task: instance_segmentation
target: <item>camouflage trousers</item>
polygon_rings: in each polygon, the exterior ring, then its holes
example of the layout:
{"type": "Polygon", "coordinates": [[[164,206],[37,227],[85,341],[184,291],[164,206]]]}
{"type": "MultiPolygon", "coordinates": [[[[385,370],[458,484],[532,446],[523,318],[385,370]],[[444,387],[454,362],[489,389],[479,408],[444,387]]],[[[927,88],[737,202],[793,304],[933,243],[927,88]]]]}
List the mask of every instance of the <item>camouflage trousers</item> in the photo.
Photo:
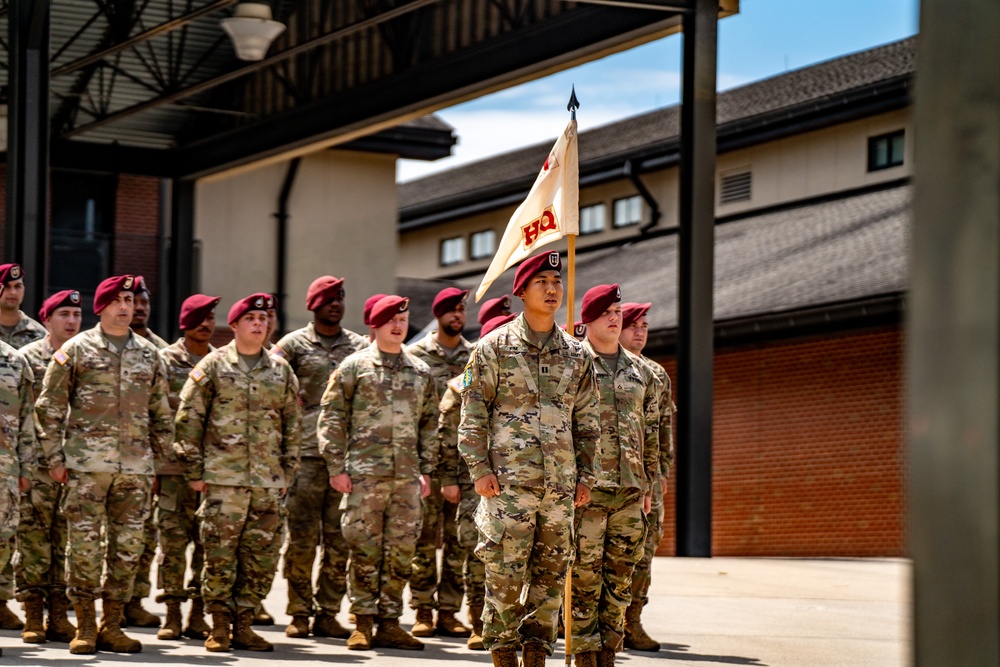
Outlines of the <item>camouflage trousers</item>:
{"type": "Polygon", "coordinates": [[[186,600],[192,592],[200,591],[200,579],[204,562],[204,552],[198,535],[199,529],[195,514],[198,507],[198,493],[192,489],[183,475],[162,475],[156,503],[155,522],[159,535],[158,585],[164,590],[163,600],[186,600]],[[185,576],[187,569],[188,544],[194,545],[191,563],[192,578],[185,587],[185,576]]]}
{"type": "Polygon", "coordinates": [[[326,462],[320,458],[304,458],[286,499],[288,539],[284,555],[284,575],[288,583],[288,604],[286,613],[291,616],[311,616],[319,612],[338,613],[347,588],[347,566],[349,551],[341,529],[343,495],[330,487],[326,462]],[[321,562],[315,588],[313,584],[313,564],[319,546],[321,562]]]}
{"type": "Polygon", "coordinates": [[[202,573],[202,596],[209,611],[257,606],[267,595],[276,572],[284,533],[284,510],[280,489],[242,486],[226,486],[209,484],[196,517],[200,523],[200,536],[204,551],[204,565],[202,573]]]}
{"type": "Polygon", "coordinates": [[[439,480],[433,480],[432,496],[422,499],[423,512],[421,533],[415,549],[409,581],[411,595],[410,606],[414,609],[438,609],[455,612],[460,609],[464,592],[463,571],[467,555],[466,550],[458,541],[456,520],[458,505],[447,501],[440,494],[439,480]],[[437,548],[440,535],[442,546],[442,559],[440,579],[438,575],[437,548]]]}
{"type": "Polygon", "coordinates": [[[150,509],[151,477],[145,475],[87,472],[69,469],[69,479],[64,491],[63,510],[68,530],[66,561],[67,594],[74,603],[97,599],[103,595],[113,600],[127,601],[130,597],[143,546],[144,528],[150,509]],[[106,540],[102,543],[102,529],[106,540]]]}
{"type": "Polygon", "coordinates": [[[346,498],[346,509],[342,521],[343,535],[350,549],[350,562],[348,568],[348,589],[352,613],[391,619],[401,617],[403,605],[403,591],[409,577],[414,549],[421,527],[421,508],[419,480],[411,478],[360,477],[352,480],[353,490],[346,498]]]}
{"type": "Polygon", "coordinates": [[[63,493],[63,487],[50,478],[47,471],[41,471],[33,476],[30,489],[20,495],[20,521],[17,528],[18,550],[14,557],[18,599],[22,600],[32,593],[39,592],[47,596],[49,590],[65,590],[67,527],[65,516],[58,510],[63,493]]]}
{"type": "MultiPolygon", "coordinates": [[[[0,569],[0,600],[7,601],[15,599],[15,588],[14,557],[13,555],[7,559],[7,564],[0,569]]],[[[17,554],[17,547],[16,536],[7,539],[7,543],[3,548],[10,554],[17,554]]]]}
{"type": "Polygon", "coordinates": [[[8,485],[4,485],[0,490],[0,567],[5,568],[9,566],[14,553],[10,546],[14,541],[19,521],[19,497],[16,491],[16,487],[12,488],[8,485]]]}
{"type": "Polygon", "coordinates": [[[482,499],[476,513],[476,522],[481,534],[475,551],[485,566],[484,646],[489,650],[499,647],[514,647],[518,642],[543,644],[550,655],[556,638],[556,625],[568,567],[573,558],[573,493],[549,488],[512,486],[502,489],[500,496],[482,499]]]}
{"type": "Polygon", "coordinates": [[[658,491],[662,488],[658,477],[654,484],[654,488],[658,490],[652,494],[651,510],[646,518],[648,526],[646,539],[642,555],[635,568],[632,580],[632,597],[639,604],[643,606],[648,602],[648,592],[651,581],[651,564],[656,551],[663,537],[664,523],[664,502],[663,495],[658,491]]]}
{"type": "Polygon", "coordinates": [[[157,532],[153,509],[157,503],[155,498],[151,496],[149,512],[143,527],[143,551],[140,557],[133,587],[133,593],[132,597],[141,599],[149,596],[151,589],[151,581],[150,576],[152,562],[156,556],[157,538],[157,532]]]}
{"type": "Polygon", "coordinates": [[[630,602],[633,568],[642,555],[646,534],[646,522],[643,512],[643,493],[637,488],[594,488],[590,503],[576,510],[575,517],[577,556],[572,573],[573,654],[600,650],[604,647],[620,650],[624,632],[625,611],[630,602]]]}
{"type": "Polygon", "coordinates": [[[465,553],[466,557],[464,565],[464,584],[466,600],[469,607],[482,607],[484,603],[485,585],[485,566],[476,554],[475,549],[479,539],[479,531],[475,521],[475,512],[479,505],[481,497],[476,493],[472,484],[460,484],[461,497],[456,518],[456,528],[458,543],[465,553]]]}

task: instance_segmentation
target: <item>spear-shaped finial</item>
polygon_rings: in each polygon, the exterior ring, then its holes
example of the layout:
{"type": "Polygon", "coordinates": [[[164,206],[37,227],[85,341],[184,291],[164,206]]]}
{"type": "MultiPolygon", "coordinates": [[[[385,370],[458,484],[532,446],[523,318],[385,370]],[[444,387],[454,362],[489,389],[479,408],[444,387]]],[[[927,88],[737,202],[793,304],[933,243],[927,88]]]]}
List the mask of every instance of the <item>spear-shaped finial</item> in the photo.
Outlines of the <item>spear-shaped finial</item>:
{"type": "Polygon", "coordinates": [[[567,110],[571,112],[571,119],[576,121],[576,111],[580,105],[575,93],[575,85],[573,85],[570,98],[567,106],[567,110]]]}

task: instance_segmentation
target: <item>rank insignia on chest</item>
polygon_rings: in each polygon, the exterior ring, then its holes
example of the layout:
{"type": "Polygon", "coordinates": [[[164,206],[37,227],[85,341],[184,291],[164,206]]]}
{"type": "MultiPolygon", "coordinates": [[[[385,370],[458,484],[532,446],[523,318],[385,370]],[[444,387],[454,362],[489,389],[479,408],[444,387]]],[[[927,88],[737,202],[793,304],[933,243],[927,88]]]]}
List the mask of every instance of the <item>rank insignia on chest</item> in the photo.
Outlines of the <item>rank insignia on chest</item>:
{"type": "Polygon", "coordinates": [[[65,365],[69,358],[67,354],[63,350],[58,350],[52,357],[61,365],[65,365]]]}
{"type": "Polygon", "coordinates": [[[197,383],[201,383],[206,376],[204,372],[199,368],[195,367],[188,375],[197,383]]]}
{"type": "Polygon", "coordinates": [[[541,365],[540,369],[540,373],[543,375],[548,375],[549,373],[549,366],[547,365],[541,365]]]}

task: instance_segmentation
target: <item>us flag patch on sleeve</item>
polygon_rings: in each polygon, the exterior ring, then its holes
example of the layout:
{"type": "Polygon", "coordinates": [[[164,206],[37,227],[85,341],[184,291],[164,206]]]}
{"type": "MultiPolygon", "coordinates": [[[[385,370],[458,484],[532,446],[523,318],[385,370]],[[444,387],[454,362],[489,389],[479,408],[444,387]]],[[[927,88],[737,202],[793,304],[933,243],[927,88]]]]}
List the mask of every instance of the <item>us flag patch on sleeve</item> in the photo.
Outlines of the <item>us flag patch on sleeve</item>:
{"type": "Polygon", "coordinates": [[[69,358],[67,354],[62,350],[58,350],[53,357],[60,365],[65,365],[69,358]]]}
{"type": "Polygon", "coordinates": [[[199,368],[195,367],[189,374],[189,375],[196,383],[200,383],[206,376],[204,372],[199,368]]]}
{"type": "Polygon", "coordinates": [[[269,352],[273,355],[282,358],[286,357],[285,351],[278,345],[274,345],[269,352]]]}

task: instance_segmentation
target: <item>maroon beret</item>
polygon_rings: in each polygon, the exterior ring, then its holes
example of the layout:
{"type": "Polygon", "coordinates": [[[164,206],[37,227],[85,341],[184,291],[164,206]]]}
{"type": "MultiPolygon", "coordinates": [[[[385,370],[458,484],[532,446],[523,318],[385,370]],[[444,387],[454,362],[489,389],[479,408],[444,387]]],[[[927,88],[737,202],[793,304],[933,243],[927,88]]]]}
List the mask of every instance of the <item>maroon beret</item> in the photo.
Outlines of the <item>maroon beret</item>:
{"type": "Polygon", "coordinates": [[[142,275],[140,275],[135,277],[135,286],[133,291],[137,294],[141,292],[145,292],[148,294],[150,294],[147,284],[142,275]]]}
{"type": "Polygon", "coordinates": [[[449,287],[440,291],[435,298],[432,305],[432,312],[435,318],[441,317],[457,308],[457,306],[465,300],[470,290],[464,290],[454,287],[449,287]]]}
{"type": "Polygon", "coordinates": [[[499,315],[492,318],[482,325],[480,332],[480,339],[489,333],[501,326],[511,321],[517,317],[517,313],[513,313],[506,315],[499,315]]]}
{"type": "Polygon", "coordinates": [[[372,309],[376,303],[388,295],[382,294],[374,294],[365,301],[363,313],[363,323],[370,326],[370,316],[372,309]]]}
{"type": "Polygon", "coordinates": [[[513,293],[516,295],[524,288],[532,277],[540,272],[549,270],[562,271],[562,264],[560,254],[556,251],[551,251],[537,255],[525,260],[519,265],[515,275],[513,287],[513,293]]]}
{"type": "Polygon", "coordinates": [[[99,284],[96,290],[93,305],[95,314],[99,314],[102,310],[115,300],[120,293],[125,291],[134,293],[135,287],[135,276],[128,274],[124,275],[114,276],[106,279],[99,284]]]}
{"type": "Polygon", "coordinates": [[[62,290],[48,297],[43,303],[39,313],[39,317],[42,322],[46,322],[56,310],[62,307],[69,307],[80,308],[82,301],[79,291],[73,290],[62,290]]]}
{"type": "Polygon", "coordinates": [[[202,323],[221,301],[221,297],[210,296],[202,294],[194,294],[186,299],[182,304],[179,317],[179,327],[182,331],[196,328],[202,323]]]}
{"type": "Polygon", "coordinates": [[[488,300],[484,302],[479,311],[477,318],[478,322],[482,325],[495,317],[504,315],[504,311],[510,312],[511,308],[511,300],[510,296],[506,294],[500,297],[488,300]]]}
{"type": "Polygon", "coordinates": [[[581,308],[581,319],[582,323],[587,324],[595,320],[599,317],[610,307],[614,304],[621,301],[621,292],[618,284],[607,284],[596,286],[587,291],[583,298],[581,308]]]}
{"type": "Polygon", "coordinates": [[[342,296],[344,292],[343,287],[344,279],[330,276],[323,276],[313,281],[307,290],[306,301],[307,310],[311,311],[315,311],[336,298],[342,296]]]}
{"type": "Polygon", "coordinates": [[[409,308],[409,298],[393,295],[388,295],[379,300],[372,308],[369,318],[369,324],[371,327],[378,328],[391,321],[393,317],[399,313],[406,312],[409,308]]]}
{"type": "Polygon", "coordinates": [[[244,315],[253,310],[258,310],[266,312],[267,309],[274,308],[275,299],[272,295],[265,293],[255,293],[236,302],[231,308],[228,315],[227,321],[231,326],[244,315]]]}
{"type": "Polygon", "coordinates": [[[24,275],[22,267],[19,264],[13,263],[0,265],[0,285],[5,285],[14,280],[22,279],[24,275]]]}
{"type": "Polygon", "coordinates": [[[622,328],[623,330],[631,325],[642,316],[646,315],[651,306],[651,303],[639,303],[629,302],[622,305],[622,328]]]}

